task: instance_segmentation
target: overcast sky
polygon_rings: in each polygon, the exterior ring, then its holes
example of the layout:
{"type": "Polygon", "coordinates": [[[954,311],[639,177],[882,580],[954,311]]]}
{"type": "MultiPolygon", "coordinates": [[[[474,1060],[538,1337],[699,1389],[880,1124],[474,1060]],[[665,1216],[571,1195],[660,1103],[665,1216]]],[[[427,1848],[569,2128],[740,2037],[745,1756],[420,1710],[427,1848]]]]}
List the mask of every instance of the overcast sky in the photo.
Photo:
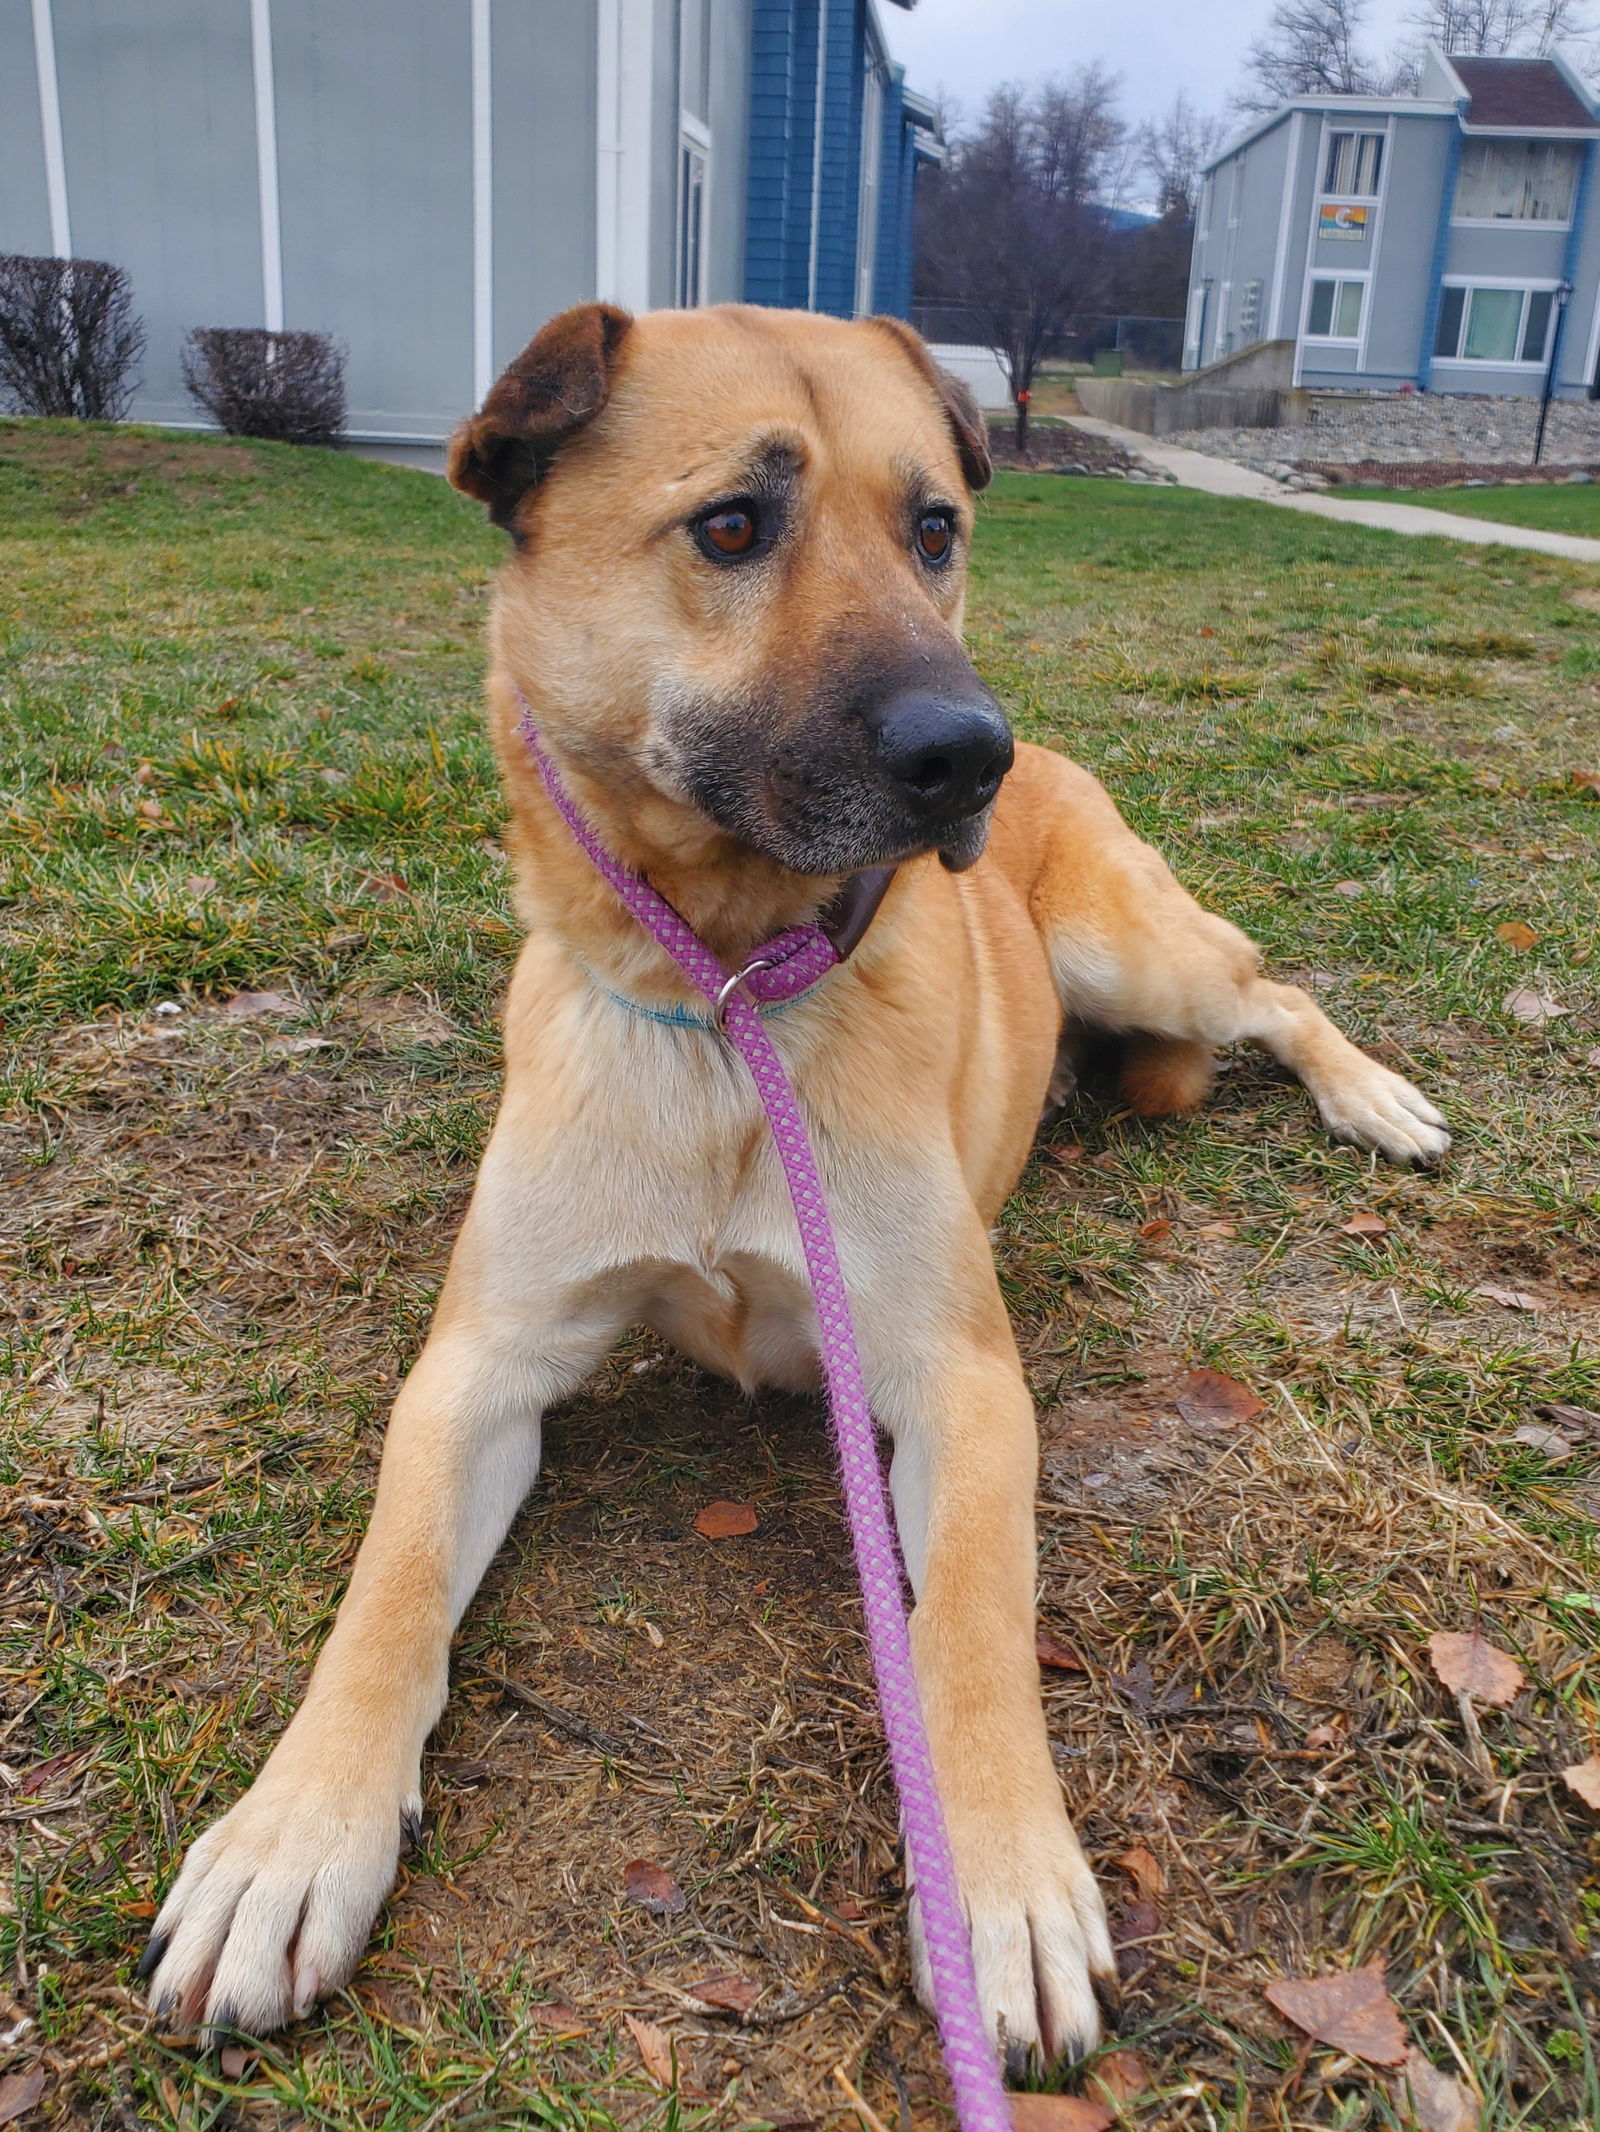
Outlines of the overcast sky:
{"type": "MultiPolygon", "coordinates": [[[[1221,111],[1240,76],[1243,54],[1272,14],[1272,0],[923,0],[910,12],[885,0],[877,9],[895,57],[906,65],[908,86],[930,95],[943,87],[965,112],[976,112],[988,91],[1001,82],[1066,72],[1086,59],[1101,58],[1123,79],[1123,114],[1132,121],[1161,113],[1181,89],[1204,109],[1221,111]]],[[[1385,50],[1397,40],[1416,0],[1372,0],[1367,20],[1368,43],[1385,50]]]]}

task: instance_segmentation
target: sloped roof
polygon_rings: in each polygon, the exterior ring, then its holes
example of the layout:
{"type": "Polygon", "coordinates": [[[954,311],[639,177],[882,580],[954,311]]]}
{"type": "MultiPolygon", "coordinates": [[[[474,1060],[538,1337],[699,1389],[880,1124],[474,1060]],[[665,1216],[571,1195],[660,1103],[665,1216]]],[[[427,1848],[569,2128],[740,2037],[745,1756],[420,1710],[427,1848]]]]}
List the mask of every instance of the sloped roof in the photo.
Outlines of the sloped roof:
{"type": "Polygon", "coordinates": [[[1585,105],[1560,67],[1551,59],[1450,55],[1449,62],[1471,100],[1465,118],[1468,126],[1510,127],[1530,129],[1593,129],[1596,117],[1585,105]]]}

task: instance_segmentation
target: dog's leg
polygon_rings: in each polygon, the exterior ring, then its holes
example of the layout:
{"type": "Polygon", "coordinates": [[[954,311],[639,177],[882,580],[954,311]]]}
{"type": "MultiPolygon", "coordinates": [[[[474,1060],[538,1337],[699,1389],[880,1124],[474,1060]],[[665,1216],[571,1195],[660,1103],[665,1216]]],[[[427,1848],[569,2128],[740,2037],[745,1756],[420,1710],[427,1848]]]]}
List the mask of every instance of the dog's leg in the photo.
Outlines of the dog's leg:
{"type": "Polygon", "coordinates": [[[1209,1088],[1212,1049],[1246,1041],[1260,1044],[1301,1079],[1331,1132],[1400,1161],[1436,1161],[1451,1144],[1444,1118],[1413,1085],[1351,1044],[1302,989],[1264,979],[1256,946],[1231,923],[1202,908],[1179,884],[1159,855],[1133,835],[1095,779],[1058,757],[1050,766],[1050,847],[1029,898],[1068,1017],[1129,1038],[1123,1090],[1135,1110],[1152,1116],[1193,1107],[1209,1088]]]}
{"type": "MultiPolygon", "coordinates": [[[[1067,1816],[1046,1733],[1036,1655],[1034,1503],[1038,1454],[1034,1414],[981,1223],[973,1212],[956,1235],[934,1234],[916,1257],[926,1294],[864,1297],[872,1405],[895,1439],[892,1485],[897,1525],[914,1592],[913,1650],[954,1858],[971,1926],[979,1992],[986,2016],[1014,2072],[1033,2054],[1083,2053],[1100,2037],[1095,1980],[1108,1984],[1115,1971],[1101,1897],[1067,1816]]],[[[913,1906],[913,1954],[919,1992],[929,1995],[919,1920],[913,1906]]]]}
{"type": "Polygon", "coordinates": [[[616,1334],[614,1315],[551,1313],[548,1298],[522,1294],[515,1267],[492,1272],[468,1221],[430,1337],[396,1404],[387,1435],[373,1515],[338,1616],[300,1708],[251,1789],[193,1845],[154,1925],[142,1968],[157,2012],[185,2027],[262,2033],[301,2015],[352,1973],[396,1870],[402,1835],[419,1829],[421,1749],[445,1702],[450,1636],[538,1470],[541,1409],[576,1383],[616,1334]]]}

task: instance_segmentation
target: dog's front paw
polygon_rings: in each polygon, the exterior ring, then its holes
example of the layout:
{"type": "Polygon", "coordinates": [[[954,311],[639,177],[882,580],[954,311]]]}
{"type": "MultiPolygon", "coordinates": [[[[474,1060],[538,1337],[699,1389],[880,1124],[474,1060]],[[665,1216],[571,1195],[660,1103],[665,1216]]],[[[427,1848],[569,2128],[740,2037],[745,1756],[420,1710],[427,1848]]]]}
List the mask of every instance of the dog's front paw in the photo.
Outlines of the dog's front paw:
{"type": "MultiPolygon", "coordinates": [[[[980,2006],[1012,2078],[1022,2078],[1032,2065],[1088,2054],[1102,2038],[1100,1999],[1115,1996],[1115,1963],[1101,1893],[1060,1804],[1041,1814],[1036,1829],[951,1829],[958,1876],[969,1923],[980,2006]]],[[[931,2008],[931,1987],[920,1910],[913,1895],[910,1918],[913,1975],[919,1998],[931,2008]]]]}
{"type": "Polygon", "coordinates": [[[351,1975],[364,1950],[376,1913],[394,1883],[403,1829],[416,1827],[421,1800],[398,1786],[363,1780],[339,1783],[277,1766],[275,1757],[251,1791],[194,1843],[152,1929],[139,1971],[157,2016],[212,2043],[225,2030],[260,2035],[301,2017],[351,1975]]]}
{"type": "Polygon", "coordinates": [[[1409,1081],[1363,1054],[1357,1054],[1360,1066],[1341,1076],[1336,1086],[1317,1088],[1316,1101],[1324,1122],[1335,1137],[1376,1149],[1392,1161],[1431,1164],[1440,1160],[1450,1147],[1451,1137],[1442,1115],[1409,1081]]]}

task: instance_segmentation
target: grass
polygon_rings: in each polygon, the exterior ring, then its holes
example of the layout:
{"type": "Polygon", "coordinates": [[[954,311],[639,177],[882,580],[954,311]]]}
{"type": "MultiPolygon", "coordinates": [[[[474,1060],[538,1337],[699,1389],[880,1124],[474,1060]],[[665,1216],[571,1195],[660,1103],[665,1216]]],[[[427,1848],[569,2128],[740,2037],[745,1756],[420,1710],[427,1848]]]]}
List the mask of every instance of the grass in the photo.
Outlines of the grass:
{"type": "MultiPolygon", "coordinates": [[[[547,1474],[461,1632],[455,1695],[427,1768],[429,1828],[352,1989],[301,2030],[218,2063],[152,2031],[128,1983],[153,1902],[190,1836],[244,1785],[294,1703],[360,1533],[388,1400],[417,1347],[495,1098],[495,1006],[514,948],[478,701],[486,582],[500,545],[439,481],[328,454],[34,423],[0,428],[4,712],[5,1291],[9,1320],[0,1462],[9,1528],[0,1621],[0,1831],[8,1850],[0,2067],[45,2073],[44,2120],[77,2127],[741,2126],[843,2122],[838,2064],[889,2121],[939,2122],[928,2029],[907,2000],[894,1829],[825,1441],[806,1402],[744,1399],[636,1340],[551,1425],[547,1474]],[[687,1908],[656,1919],[624,1899],[622,1865],[641,1856],[676,1873],[687,1908]],[[670,2030],[694,2094],[656,2089],[623,2016],[670,2030]],[[693,1512],[715,1496],[758,1505],[754,1539],[701,1542],[693,1512]],[[763,1990],[748,2019],[707,2010],[688,1987],[733,1970],[763,1990]],[[229,1015],[237,988],[279,992],[282,1011],[229,1015]]],[[[1596,2132],[1597,1824],[1558,1776],[1597,1745],[1599,1434],[1569,1422],[1566,1458],[1516,1437],[1548,1401],[1600,1411],[1600,1208],[1596,572],[1546,558],[1395,538],[1159,488],[1007,475],[984,503],[971,625],[976,658],[1026,731],[1086,760],[1191,884],[1450,1111],[1458,1149],[1439,1175],[1397,1173],[1327,1143],[1298,1092],[1258,1058],[1239,1058],[1200,1119],[1148,1129],[1089,1094],[1032,1163],[1003,1224],[998,1257],[1041,1416],[1041,1619],[1090,1669],[1045,1676],[1057,1755],[1124,1941],[1125,2035],[1152,2080],[1129,2114],[1150,2131],[1407,2125],[1389,2076],[1291,2037],[1259,1985],[1381,1955],[1416,2046],[1480,2090],[1488,2132],[1596,2132]],[[1425,1662],[1430,1632],[1477,1622],[1527,1668],[1528,1686],[1471,1730],[1425,1662]],[[1179,1420],[1175,1388],[1197,1363],[1246,1379],[1266,1403],[1255,1423],[1204,1431],[1179,1420]],[[1547,992],[1566,1013],[1530,1026],[1503,1004],[1514,987],[1547,992]],[[1116,1862],[1145,1850],[1166,1880],[1152,1897],[1116,1862]],[[1388,1223],[1375,1243],[1342,1229],[1357,1208],[1388,1223]],[[1521,1312],[1476,1293],[1484,1282],[1541,1304],[1521,1312]]]]}
{"type": "Polygon", "coordinates": [[[1367,499],[1404,503],[1506,523],[1600,539],[1600,484],[1540,484],[1514,483],[1486,488],[1399,489],[1377,486],[1341,486],[1336,493],[1342,498],[1367,499]]]}

